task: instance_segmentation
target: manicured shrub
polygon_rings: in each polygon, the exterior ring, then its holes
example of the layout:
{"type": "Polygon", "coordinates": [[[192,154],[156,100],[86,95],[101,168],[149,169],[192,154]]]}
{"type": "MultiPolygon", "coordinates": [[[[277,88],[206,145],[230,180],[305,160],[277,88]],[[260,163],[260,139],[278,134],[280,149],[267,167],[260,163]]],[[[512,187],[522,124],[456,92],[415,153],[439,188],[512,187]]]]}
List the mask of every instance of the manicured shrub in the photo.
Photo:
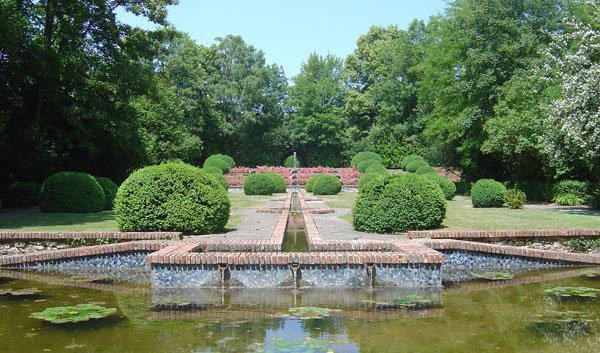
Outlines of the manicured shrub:
{"type": "Polygon", "coordinates": [[[358,184],[358,188],[359,192],[370,182],[378,177],[383,178],[386,174],[375,173],[371,173],[369,174],[364,174],[359,180],[358,184]]]}
{"type": "Polygon", "coordinates": [[[42,184],[30,182],[15,182],[9,186],[7,193],[7,205],[13,207],[29,207],[39,205],[41,185],[42,184]]]}
{"type": "Polygon", "coordinates": [[[407,173],[390,175],[375,178],[364,185],[357,198],[353,208],[353,225],[356,230],[369,232],[384,233],[392,232],[396,233],[411,230],[430,229],[439,227],[444,219],[446,211],[446,202],[442,191],[437,184],[422,176],[407,173]]]}
{"type": "Polygon", "coordinates": [[[378,174],[387,174],[388,172],[386,168],[383,165],[379,164],[372,164],[365,170],[365,174],[369,174],[373,173],[378,174]]]}
{"type": "Polygon", "coordinates": [[[256,173],[252,174],[245,178],[243,186],[244,193],[247,195],[271,195],[276,191],[275,182],[272,176],[268,173],[256,173]]]}
{"type": "Polygon", "coordinates": [[[280,175],[276,173],[264,173],[269,175],[272,179],[274,184],[274,193],[286,193],[287,191],[287,187],[285,179],[280,175]]]}
{"type": "Polygon", "coordinates": [[[102,188],[105,197],[104,210],[109,210],[113,209],[114,199],[118,189],[118,187],[111,179],[104,177],[95,177],[95,179],[102,188]]]}
{"type": "Polygon", "coordinates": [[[552,188],[553,188],[552,183],[543,181],[531,180],[522,180],[520,181],[510,181],[506,183],[507,188],[512,188],[517,189],[522,191],[526,194],[526,198],[531,201],[540,201],[547,202],[552,200],[553,196],[552,188]]]}
{"type": "Polygon", "coordinates": [[[216,174],[223,175],[223,170],[217,167],[212,166],[208,166],[203,168],[203,171],[208,174],[216,174]]]}
{"type": "Polygon", "coordinates": [[[186,164],[179,163],[155,165],[143,168],[130,175],[119,188],[115,200],[115,218],[121,231],[178,231],[197,234],[204,234],[217,232],[223,229],[229,218],[230,203],[226,191],[215,179],[196,167],[186,164]]]}
{"type": "Polygon", "coordinates": [[[492,179],[479,179],[474,185],[471,190],[472,203],[474,207],[479,208],[501,207],[504,202],[504,197],[506,193],[506,189],[503,184],[492,179]]]}
{"type": "Polygon", "coordinates": [[[578,206],[582,204],[583,204],[584,200],[580,197],[577,195],[569,193],[564,193],[566,194],[559,194],[555,196],[554,195],[553,202],[555,203],[562,206],[578,206]]]}
{"type": "Polygon", "coordinates": [[[305,191],[308,192],[312,192],[312,188],[316,179],[316,178],[318,175],[319,174],[315,175],[314,175],[307,180],[305,187],[305,191]]]}
{"type": "Polygon", "coordinates": [[[359,163],[356,167],[357,170],[364,173],[369,166],[374,165],[382,165],[380,164],[382,163],[375,159],[368,159],[359,163]]]}
{"type": "Polygon", "coordinates": [[[526,194],[523,192],[517,189],[510,189],[506,192],[505,197],[505,201],[510,209],[521,209],[524,205],[526,201],[526,194]]]}
{"type": "Polygon", "coordinates": [[[580,198],[584,198],[587,193],[587,185],[584,181],[567,180],[563,180],[553,185],[553,197],[560,195],[567,194],[571,194],[576,196],[580,198]]]}
{"type": "Polygon", "coordinates": [[[408,164],[405,170],[408,172],[414,173],[418,170],[417,169],[423,166],[429,166],[428,163],[423,160],[414,160],[408,164]]]}
{"type": "Polygon", "coordinates": [[[216,156],[220,157],[223,160],[228,163],[229,167],[231,168],[236,166],[235,160],[230,156],[229,155],[217,154],[216,156]]]}
{"type": "Polygon", "coordinates": [[[419,155],[413,154],[412,154],[403,158],[400,165],[402,169],[406,170],[408,164],[414,161],[419,160],[425,161],[423,157],[419,155]]]}
{"type": "Polygon", "coordinates": [[[228,190],[228,183],[227,179],[224,175],[216,173],[207,173],[207,175],[211,177],[221,186],[226,190],[228,190]]]}
{"type": "Polygon", "coordinates": [[[339,193],[342,188],[342,184],[339,179],[335,176],[331,175],[322,175],[316,179],[312,187],[312,191],[314,195],[335,195],[339,193]]]}
{"type": "Polygon", "coordinates": [[[76,172],[59,172],[49,177],[45,180],[40,193],[40,207],[43,212],[55,212],[86,213],[97,212],[103,210],[106,203],[105,196],[101,186],[92,176],[86,173],[76,172]]]}
{"type": "Polygon", "coordinates": [[[227,173],[230,167],[229,163],[223,159],[218,155],[213,155],[206,159],[203,165],[203,168],[207,168],[214,167],[220,169],[223,173],[227,173]]]}
{"type": "Polygon", "coordinates": [[[376,153],[367,151],[365,152],[361,152],[357,154],[352,158],[351,162],[351,166],[357,167],[358,169],[358,165],[362,162],[368,160],[375,160],[379,162],[381,165],[383,162],[381,156],[376,153]]]}
{"type": "Polygon", "coordinates": [[[446,200],[452,200],[456,193],[456,187],[454,183],[448,179],[444,177],[437,174],[437,172],[433,172],[422,175],[425,177],[435,182],[441,188],[443,193],[446,200]]]}
{"type": "Polygon", "coordinates": [[[421,166],[416,169],[415,174],[420,175],[424,175],[430,173],[435,173],[437,174],[436,170],[432,167],[428,165],[423,165],[421,166]]]}
{"type": "MultiPolygon", "coordinates": [[[[288,156],[284,161],[284,166],[289,168],[293,168],[294,166],[294,156],[292,155],[290,156],[288,156]]],[[[295,167],[297,167],[297,168],[302,166],[299,159],[296,156],[295,161],[295,167]]]]}

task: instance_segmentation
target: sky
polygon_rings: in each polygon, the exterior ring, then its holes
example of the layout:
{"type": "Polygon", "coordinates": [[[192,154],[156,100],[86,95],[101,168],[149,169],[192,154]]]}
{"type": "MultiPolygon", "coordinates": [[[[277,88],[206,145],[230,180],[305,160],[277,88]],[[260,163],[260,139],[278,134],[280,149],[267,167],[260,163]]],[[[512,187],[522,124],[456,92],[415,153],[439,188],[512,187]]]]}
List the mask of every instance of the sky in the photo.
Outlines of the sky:
{"type": "MultiPolygon", "coordinates": [[[[283,66],[286,75],[289,79],[298,73],[303,62],[314,52],[320,55],[332,54],[343,59],[355,49],[357,39],[373,25],[385,26],[396,25],[405,29],[413,19],[427,20],[431,15],[443,12],[446,0],[311,0],[221,0],[213,1],[191,0],[180,0],[179,4],[169,8],[168,21],[179,30],[188,33],[198,44],[209,45],[214,42],[214,38],[232,34],[242,36],[245,42],[264,52],[267,62],[283,66]]],[[[147,29],[155,27],[143,18],[127,13],[119,12],[118,17],[123,22],[147,29]]]]}

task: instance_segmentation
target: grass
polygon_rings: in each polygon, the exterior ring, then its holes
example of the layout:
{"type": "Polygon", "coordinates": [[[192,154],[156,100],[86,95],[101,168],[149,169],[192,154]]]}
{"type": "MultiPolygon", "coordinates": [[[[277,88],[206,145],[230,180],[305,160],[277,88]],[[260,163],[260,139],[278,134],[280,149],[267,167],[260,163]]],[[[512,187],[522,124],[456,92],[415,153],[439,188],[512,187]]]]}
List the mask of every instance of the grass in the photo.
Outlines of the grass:
{"type": "Polygon", "coordinates": [[[232,214],[231,213],[228,222],[225,227],[227,229],[233,229],[237,227],[246,217],[246,215],[232,214]]]}
{"type": "Polygon", "coordinates": [[[343,192],[339,194],[330,196],[329,195],[317,196],[325,201],[327,205],[332,208],[347,208],[351,209],[357,196],[357,193],[351,192],[343,192]]]}
{"type": "Polygon", "coordinates": [[[248,208],[260,207],[264,202],[269,200],[272,198],[280,196],[284,196],[284,194],[276,194],[272,196],[262,196],[258,195],[248,196],[241,192],[229,192],[228,195],[231,202],[231,210],[238,210],[248,208]]]}

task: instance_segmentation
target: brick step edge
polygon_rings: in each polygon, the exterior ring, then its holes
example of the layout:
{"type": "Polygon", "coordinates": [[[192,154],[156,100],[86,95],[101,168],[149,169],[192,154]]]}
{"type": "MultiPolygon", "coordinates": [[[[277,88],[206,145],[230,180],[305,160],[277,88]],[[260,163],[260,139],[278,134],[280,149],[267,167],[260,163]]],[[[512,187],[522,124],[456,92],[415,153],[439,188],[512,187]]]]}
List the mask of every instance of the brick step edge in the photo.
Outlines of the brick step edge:
{"type": "Polygon", "coordinates": [[[564,237],[600,237],[600,229],[596,228],[588,229],[563,229],[541,230],[466,230],[442,231],[438,230],[424,231],[409,231],[407,234],[410,239],[424,238],[439,239],[464,239],[487,238],[509,238],[564,237]]]}
{"type": "Polygon", "coordinates": [[[67,240],[75,238],[90,239],[103,239],[134,240],[164,240],[179,239],[183,236],[181,232],[108,232],[100,231],[96,232],[92,231],[70,232],[62,232],[58,231],[54,232],[28,231],[0,231],[0,241],[13,241],[62,240],[67,240]]]}

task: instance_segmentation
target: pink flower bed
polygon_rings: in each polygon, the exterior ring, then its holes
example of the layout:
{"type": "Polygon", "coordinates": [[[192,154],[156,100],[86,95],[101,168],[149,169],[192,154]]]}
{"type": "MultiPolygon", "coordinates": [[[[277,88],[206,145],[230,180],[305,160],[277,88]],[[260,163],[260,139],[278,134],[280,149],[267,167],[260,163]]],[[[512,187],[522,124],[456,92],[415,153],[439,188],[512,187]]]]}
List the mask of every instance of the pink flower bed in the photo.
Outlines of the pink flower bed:
{"type": "Polygon", "coordinates": [[[359,172],[353,167],[351,168],[338,168],[337,170],[338,174],[341,178],[342,184],[347,185],[357,185],[359,180],[363,173],[359,172]]]}
{"type": "Polygon", "coordinates": [[[320,167],[315,167],[297,168],[296,173],[292,173],[293,168],[283,167],[259,166],[255,169],[244,167],[238,167],[230,168],[230,172],[225,175],[230,186],[242,186],[246,177],[253,171],[257,173],[275,173],[281,176],[286,180],[286,184],[292,185],[295,180],[296,185],[305,185],[312,176],[319,174],[323,174],[339,176],[343,185],[356,185],[363,173],[358,172],[355,168],[342,168],[320,167]],[[295,174],[295,179],[292,178],[295,174]]]}

